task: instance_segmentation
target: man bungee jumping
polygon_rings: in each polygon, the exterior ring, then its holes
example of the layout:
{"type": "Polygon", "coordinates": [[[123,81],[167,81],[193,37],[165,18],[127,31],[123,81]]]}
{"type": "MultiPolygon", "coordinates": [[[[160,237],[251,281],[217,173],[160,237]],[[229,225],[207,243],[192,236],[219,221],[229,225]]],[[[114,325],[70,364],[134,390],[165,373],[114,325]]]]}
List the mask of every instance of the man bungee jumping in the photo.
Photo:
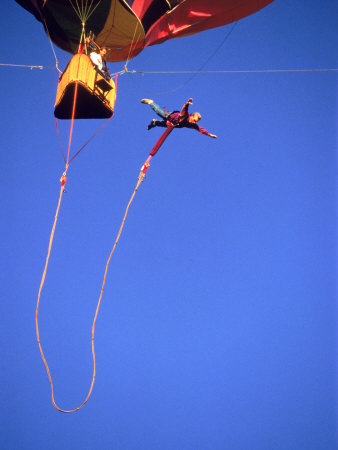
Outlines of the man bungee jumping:
{"type": "Polygon", "coordinates": [[[179,128],[183,128],[183,127],[195,129],[201,133],[213,138],[217,138],[217,136],[208,132],[208,131],[196,123],[201,119],[201,115],[197,112],[189,114],[188,107],[192,104],[193,100],[191,97],[183,106],[181,111],[166,112],[157,104],[153,100],[149,99],[142,99],[140,103],[148,104],[158,116],[164,120],[159,120],[153,119],[148,126],[148,130],[158,126],[161,127],[167,127],[170,125],[179,128]]]}

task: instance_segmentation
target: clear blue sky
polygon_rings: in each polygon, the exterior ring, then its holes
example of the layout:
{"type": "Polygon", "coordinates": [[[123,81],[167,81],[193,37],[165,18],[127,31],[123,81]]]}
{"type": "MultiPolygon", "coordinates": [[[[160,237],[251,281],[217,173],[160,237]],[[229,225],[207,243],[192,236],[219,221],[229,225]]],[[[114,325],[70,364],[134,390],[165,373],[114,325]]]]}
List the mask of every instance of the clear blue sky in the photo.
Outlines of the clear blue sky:
{"type": "MultiPolygon", "coordinates": [[[[1,406],[0,445],[2,449],[231,450],[332,450],[337,448],[337,307],[336,274],[337,72],[308,72],[199,74],[187,83],[191,75],[120,75],[115,115],[109,124],[72,164],[58,222],[50,264],[40,306],[41,339],[55,384],[55,397],[61,408],[73,408],[82,402],[88,390],[92,371],[90,332],[106,262],[141,167],[162,129],[145,129],[154,114],[139,101],[143,97],[153,98],[169,110],[180,108],[186,99],[194,97],[193,109],[202,113],[201,125],[220,137],[216,140],[187,129],[174,130],[154,159],[130,210],[123,234],[112,260],[96,329],[97,376],[92,396],[83,410],[71,415],[60,414],[51,406],[49,382],[36,343],[34,318],[37,295],[64,167],[53,116],[58,74],[55,69],[34,70],[1,66],[1,161],[3,184],[1,199],[1,406]]],[[[337,1],[278,0],[263,10],[237,23],[228,39],[204,69],[211,70],[317,69],[338,68],[337,1]]],[[[0,21],[2,41],[1,63],[55,66],[54,55],[40,23],[14,2],[5,0],[0,21]]],[[[149,48],[129,63],[128,70],[149,71],[198,70],[228,33],[232,25],[149,48]]],[[[74,128],[74,151],[102,124],[98,121],[79,121],[74,128]]],[[[62,70],[70,56],[56,48],[62,70]]],[[[61,132],[66,144],[68,124],[62,123],[61,132]]],[[[110,64],[111,72],[122,70],[123,64],[110,64]]]]}

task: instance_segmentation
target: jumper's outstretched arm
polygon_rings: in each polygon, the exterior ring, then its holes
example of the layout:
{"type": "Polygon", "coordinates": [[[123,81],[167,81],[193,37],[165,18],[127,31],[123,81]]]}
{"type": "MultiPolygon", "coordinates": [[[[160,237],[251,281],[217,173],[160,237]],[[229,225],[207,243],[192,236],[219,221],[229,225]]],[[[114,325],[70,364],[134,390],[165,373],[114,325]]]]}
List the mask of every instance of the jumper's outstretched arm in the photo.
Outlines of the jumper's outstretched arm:
{"type": "Polygon", "coordinates": [[[189,114],[188,107],[189,109],[189,104],[190,106],[193,102],[193,100],[194,99],[190,98],[189,99],[183,106],[180,113],[180,118],[179,120],[180,122],[187,118],[188,118],[189,114]]]}

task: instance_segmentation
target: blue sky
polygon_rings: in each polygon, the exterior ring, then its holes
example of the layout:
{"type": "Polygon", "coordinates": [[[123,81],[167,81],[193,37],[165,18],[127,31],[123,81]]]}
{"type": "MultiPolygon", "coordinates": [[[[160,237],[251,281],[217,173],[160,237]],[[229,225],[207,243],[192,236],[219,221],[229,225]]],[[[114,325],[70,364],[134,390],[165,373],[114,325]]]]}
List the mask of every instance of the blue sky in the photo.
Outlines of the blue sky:
{"type": "MultiPolygon", "coordinates": [[[[91,398],[82,410],[69,416],[55,411],[50,401],[50,387],[36,343],[34,316],[37,296],[60,187],[59,180],[64,168],[53,116],[58,71],[1,66],[2,105],[0,142],[4,184],[1,197],[2,222],[1,283],[2,348],[1,369],[1,447],[5,449],[204,449],[258,450],[267,449],[336,449],[337,443],[337,306],[336,275],[337,71],[325,71],[198,74],[190,80],[191,74],[120,75],[114,119],[71,164],[40,307],[40,337],[54,379],[56,403],[67,409],[80,405],[89,389],[92,369],[90,331],[107,259],[143,162],[163,130],[145,128],[154,116],[149,107],[140,103],[141,97],[153,98],[169,110],[178,109],[190,96],[195,100],[191,109],[202,113],[201,125],[220,137],[216,140],[187,129],[174,130],[152,162],[147,176],[137,193],[111,264],[96,328],[97,377],[91,398]]],[[[338,69],[337,1],[276,1],[261,11],[238,22],[228,39],[203,70],[338,69]]],[[[55,66],[53,53],[40,23],[14,2],[5,1],[1,18],[2,51],[0,64],[55,66]]],[[[230,30],[232,25],[149,48],[128,64],[129,71],[196,71],[211,55],[230,30]]],[[[102,123],[98,121],[78,121],[74,127],[73,150],[79,148],[102,123]]],[[[71,57],[55,47],[61,70],[71,57]]],[[[61,123],[61,133],[66,144],[69,123],[61,123]]],[[[111,72],[120,71],[124,64],[110,64],[111,72]]]]}

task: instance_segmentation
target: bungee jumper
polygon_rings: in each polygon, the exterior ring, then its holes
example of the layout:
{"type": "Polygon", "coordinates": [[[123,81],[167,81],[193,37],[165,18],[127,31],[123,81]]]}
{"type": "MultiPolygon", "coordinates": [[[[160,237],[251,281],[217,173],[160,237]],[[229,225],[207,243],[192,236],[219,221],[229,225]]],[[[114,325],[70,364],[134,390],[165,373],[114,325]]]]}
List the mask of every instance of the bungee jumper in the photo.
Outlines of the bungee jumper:
{"type": "Polygon", "coordinates": [[[163,109],[151,99],[142,99],[140,103],[148,104],[151,108],[157,115],[164,120],[159,120],[153,119],[150,123],[147,128],[149,130],[153,128],[158,126],[167,128],[170,124],[178,128],[191,128],[196,130],[203,134],[213,138],[217,138],[217,136],[208,132],[206,129],[196,124],[201,118],[201,114],[197,112],[189,113],[189,105],[193,104],[193,99],[189,97],[189,100],[185,103],[180,111],[176,110],[172,112],[167,112],[163,109]]]}
{"type": "Polygon", "coordinates": [[[217,136],[208,132],[207,130],[196,124],[201,118],[201,114],[196,112],[190,114],[188,110],[194,99],[191,98],[185,103],[180,111],[167,112],[163,109],[151,99],[142,99],[140,103],[148,104],[160,118],[164,120],[159,120],[153,119],[147,127],[149,130],[157,126],[166,128],[150,152],[148,157],[141,169],[141,173],[145,175],[149,167],[151,158],[155,155],[167,137],[174,128],[190,128],[195,129],[201,133],[213,138],[217,138],[217,136]]]}

